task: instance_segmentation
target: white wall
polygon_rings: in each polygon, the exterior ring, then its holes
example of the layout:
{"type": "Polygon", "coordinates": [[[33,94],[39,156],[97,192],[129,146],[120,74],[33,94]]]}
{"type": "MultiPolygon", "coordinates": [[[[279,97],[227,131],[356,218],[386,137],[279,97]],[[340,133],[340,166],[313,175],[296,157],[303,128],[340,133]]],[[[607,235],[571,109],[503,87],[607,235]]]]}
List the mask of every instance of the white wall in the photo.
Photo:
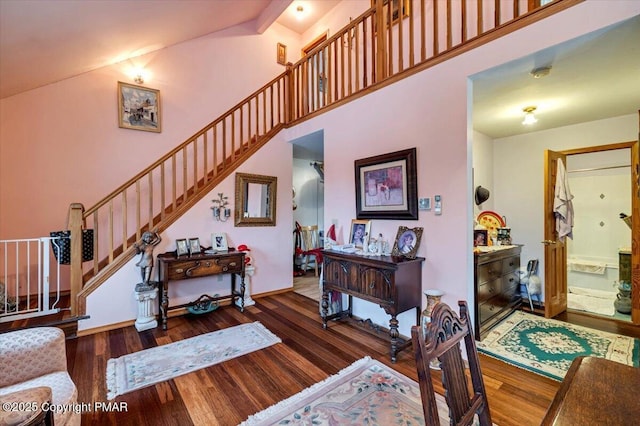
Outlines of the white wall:
{"type": "Polygon", "coordinates": [[[495,194],[493,192],[493,172],[494,168],[493,159],[493,139],[479,132],[474,131],[473,136],[472,158],[473,168],[473,194],[474,218],[481,212],[487,210],[493,210],[495,194]],[[475,190],[478,186],[482,186],[490,191],[490,198],[479,206],[475,204],[475,190]]]}
{"type": "MultiPolygon", "coordinates": [[[[325,170],[325,223],[336,217],[338,238],[343,240],[355,215],[354,160],[417,146],[418,180],[418,197],[440,194],[443,199],[443,214],[439,216],[421,210],[419,221],[373,220],[372,233],[382,233],[387,240],[394,239],[399,225],[425,227],[418,255],[424,257],[422,289],[437,288],[445,291],[444,302],[454,305],[461,299],[473,300],[472,248],[471,241],[473,217],[472,198],[471,160],[467,152],[471,150],[473,134],[466,129],[470,126],[468,78],[476,73],[616,22],[640,12],[640,3],[587,1],[566,11],[426,70],[390,86],[286,130],[285,139],[290,140],[323,129],[325,140],[325,157],[332,165],[325,170]]],[[[496,194],[505,191],[509,196],[516,195],[517,211],[528,210],[532,216],[536,200],[542,200],[542,180],[537,186],[535,179],[520,172],[523,166],[511,161],[508,178],[494,173],[492,194],[495,209],[515,218],[516,210],[504,209],[496,194]],[[527,197],[519,195],[524,188],[527,197]]],[[[378,306],[355,299],[354,314],[388,326],[388,317],[378,306]]],[[[542,167],[542,161],[536,162],[533,153],[520,153],[521,144],[499,141],[509,148],[509,158],[518,160],[523,156],[529,167],[542,167]]],[[[416,313],[409,312],[399,316],[401,333],[408,336],[416,313]]],[[[537,222],[511,222],[512,226],[535,235],[539,245],[537,222]]],[[[533,240],[525,239],[525,248],[533,246],[533,240]]],[[[524,259],[532,255],[525,252],[524,259]]],[[[614,135],[615,140],[625,140],[614,135]]]]}
{"type": "MultiPolygon", "coordinates": [[[[311,165],[313,161],[300,159],[293,159],[293,186],[296,191],[295,201],[297,205],[297,209],[293,213],[293,220],[303,225],[318,225],[320,231],[324,231],[324,216],[323,212],[324,204],[324,183],[320,181],[319,175],[311,165]]],[[[292,223],[292,231],[294,225],[292,223]]]]}
{"type": "MultiPolygon", "coordinates": [[[[290,160],[292,153],[291,145],[283,141],[279,134],[240,167],[236,172],[274,176],[278,177],[277,188],[276,227],[234,227],[233,216],[226,222],[214,221],[211,209],[211,201],[220,192],[230,196],[232,210],[236,208],[233,195],[235,191],[235,173],[225,180],[177,221],[161,234],[163,241],[154,250],[155,255],[176,249],[175,240],[180,238],[199,237],[203,246],[211,246],[211,232],[225,232],[230,247],[246,244],[249,248],[255,273],[251,280],[251,294],[262,293],[291,287],[293,283],[292,270],[293,248],[291,242],[292,229],[291,190],[289,183],[292,179],[290,160]],[[267,157],[273,161],[264,161],[267,157]]],[[[134,299],[134,287],[140,280],[139,268],[135,266],[138,256],[132,260],[87,298],[87,313],[91,318],[79,322],[79,331],[127,321],[137,317],[137,303],[134,299]]],[[[191,279],[183,281],[171,282],[169,289],[170,306],[193,301],[203,294],[229,294],[230,287],[229,276],[191,279]]],[[[153,271],[154,280],[158,277],[157,264],[153,271]]]]}

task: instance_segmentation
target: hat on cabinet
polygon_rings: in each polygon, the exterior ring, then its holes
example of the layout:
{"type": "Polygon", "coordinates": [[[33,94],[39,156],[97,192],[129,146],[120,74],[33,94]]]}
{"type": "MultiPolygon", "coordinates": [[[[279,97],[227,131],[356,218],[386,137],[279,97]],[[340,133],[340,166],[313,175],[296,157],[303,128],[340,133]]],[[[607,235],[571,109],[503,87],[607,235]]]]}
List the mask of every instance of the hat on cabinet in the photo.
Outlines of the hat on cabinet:
{"type": "Polygon", "coordinates": [[[488,189],[481,187],[483,186],[478,186],[475,191],[475,201],[476,205],[479,205],[483,203],[489,199],[490,195],[490,191],[488,189]]]}

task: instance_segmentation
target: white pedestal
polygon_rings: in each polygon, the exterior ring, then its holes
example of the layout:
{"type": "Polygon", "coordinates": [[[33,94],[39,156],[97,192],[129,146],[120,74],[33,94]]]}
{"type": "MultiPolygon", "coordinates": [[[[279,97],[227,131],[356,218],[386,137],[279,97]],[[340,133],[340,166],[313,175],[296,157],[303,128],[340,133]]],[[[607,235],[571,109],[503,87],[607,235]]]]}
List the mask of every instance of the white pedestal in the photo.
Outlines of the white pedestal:
{"type": "Polygon", "coordinates": [[[135,327],[139,332],[151,329],[157,327],[158,323],[153,312],[153,305],[158,295],[158,288],[153,288],[153,289],[135,292],[135,298],[138,302],[138,316],[135,322],[135,327]]]}
{"type": "MultiPolygon", "coordinates": [[[[244,303],[244,307],[255,305],[255,301],[251,297],[251,278],[255,272],[255,266],[245,266],[245,282],[244,303]]],[[[239,300],[236,300],[235,303],[239,308],[241,305],[239,300]]]]}

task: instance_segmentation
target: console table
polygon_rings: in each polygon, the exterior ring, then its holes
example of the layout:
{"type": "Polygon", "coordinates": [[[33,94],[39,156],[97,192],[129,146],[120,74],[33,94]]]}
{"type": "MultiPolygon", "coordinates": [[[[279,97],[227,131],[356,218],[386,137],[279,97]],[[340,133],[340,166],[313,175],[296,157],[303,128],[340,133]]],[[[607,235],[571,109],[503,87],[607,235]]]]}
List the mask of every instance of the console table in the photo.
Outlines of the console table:
{"type": "Polygon", "coordinates": [[[326,329],[328,320],[346,315],[352,318],[352,296],[378,304],[387,314],[391,315],[389,326],[391,361],[395,363],[397,352],[411,345],[411,340],[399,336],[397,315],[412,308],[416,308],[416,325],[419,324],[422,295],[422,283],[421,274],[423,258],[408,259],[394,256],[367,256],[352,254],[330,250],[323,250],[323,275],[322,316],[323,328],[326,329]],[[348,309],[329,315],[328,310],[329,306],[328,295],[329,291],[334,291],[347,294],[349,298],[348,309]]]}
{"type": "Polygon", "coordinates": [[[158,255],[159,277],[162,288],[162,296],[159,300],[163,331],[167,329],[167,311],[225,299],[231,299],[232,303],[236,300],[236,304],[242,313],[244,309],[245,273],[245,252],[231,250],[223,253],[209,254],[202,253],[197,255],[176,257],[175,252],[169,252],[158,255]],[[180,305],[169,307],[168,289],[170,281],[218,275],[221,274],[231,274],[231,295],[215,297],[204,295],[195,301],[180,305]],[[236,288],[236,275],[240,276],[240,289],[236,288]]]}

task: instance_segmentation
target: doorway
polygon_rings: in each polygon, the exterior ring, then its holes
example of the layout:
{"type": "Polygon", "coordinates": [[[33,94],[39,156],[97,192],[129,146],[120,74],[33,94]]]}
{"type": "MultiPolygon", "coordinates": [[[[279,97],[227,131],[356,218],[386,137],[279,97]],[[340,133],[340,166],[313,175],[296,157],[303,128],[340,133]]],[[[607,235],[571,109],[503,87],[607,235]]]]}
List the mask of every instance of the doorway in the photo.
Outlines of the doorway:
{"type": "MultiPolygon", "coordinates": [[[[324,131],[317,131],[291,141],[293,150],[292,166],[292,189],[293,195],[292,206],[293,210],[292,239],[294,246],[294,253],[301,241],[297,240],[294,231],[297,223],[301,226],[318,225],[318,245],[323,247],[326,228],[324,218],[324,131]]],[[[301,272],[302,276],[315,275],[315,267],[307,271],[301,271],[302,256],[294,256],[294,276],[301,272]]],[[[315,283],[316,291],[318,286],[318,278],[306,281],[315,283]]],[[[294,280],[294,290],[296,285],[297,276],[294,280]]]]}
{"type": "Polygon", "coordinates": [[[622,220],[639,209],[638,184],[633,171],[638,169],[638,141],[615,144],[576,149],[555,153],[547,151],[547,180],[545,186],[545,286],[545,316],[553,317],[568,309],[577,310],[611,319],[640,323],[640,307],[636,304],[631,307],[631,298],[624,300],[623,288],[627,288],[637,295],[640,290],[639,276],[632,277],[631,270],[637,269],[640,256],[637,245],[632,252],[632,235],[639,235],[638,221],[622,220]],[[574,196],[574,238],[561,242],[556,237],[552,205],[555,180],[554,169],[555,161],[564,161],[569,185],[574,196]],[[579,304],[571,304],[571,293],[578,293],[579,304]],[[608,301],[584,299],[593,295],[597,298],[610,297],[608,301]],[[600,308],[587,309],[586,303],[596,303],[600,308]]]}

